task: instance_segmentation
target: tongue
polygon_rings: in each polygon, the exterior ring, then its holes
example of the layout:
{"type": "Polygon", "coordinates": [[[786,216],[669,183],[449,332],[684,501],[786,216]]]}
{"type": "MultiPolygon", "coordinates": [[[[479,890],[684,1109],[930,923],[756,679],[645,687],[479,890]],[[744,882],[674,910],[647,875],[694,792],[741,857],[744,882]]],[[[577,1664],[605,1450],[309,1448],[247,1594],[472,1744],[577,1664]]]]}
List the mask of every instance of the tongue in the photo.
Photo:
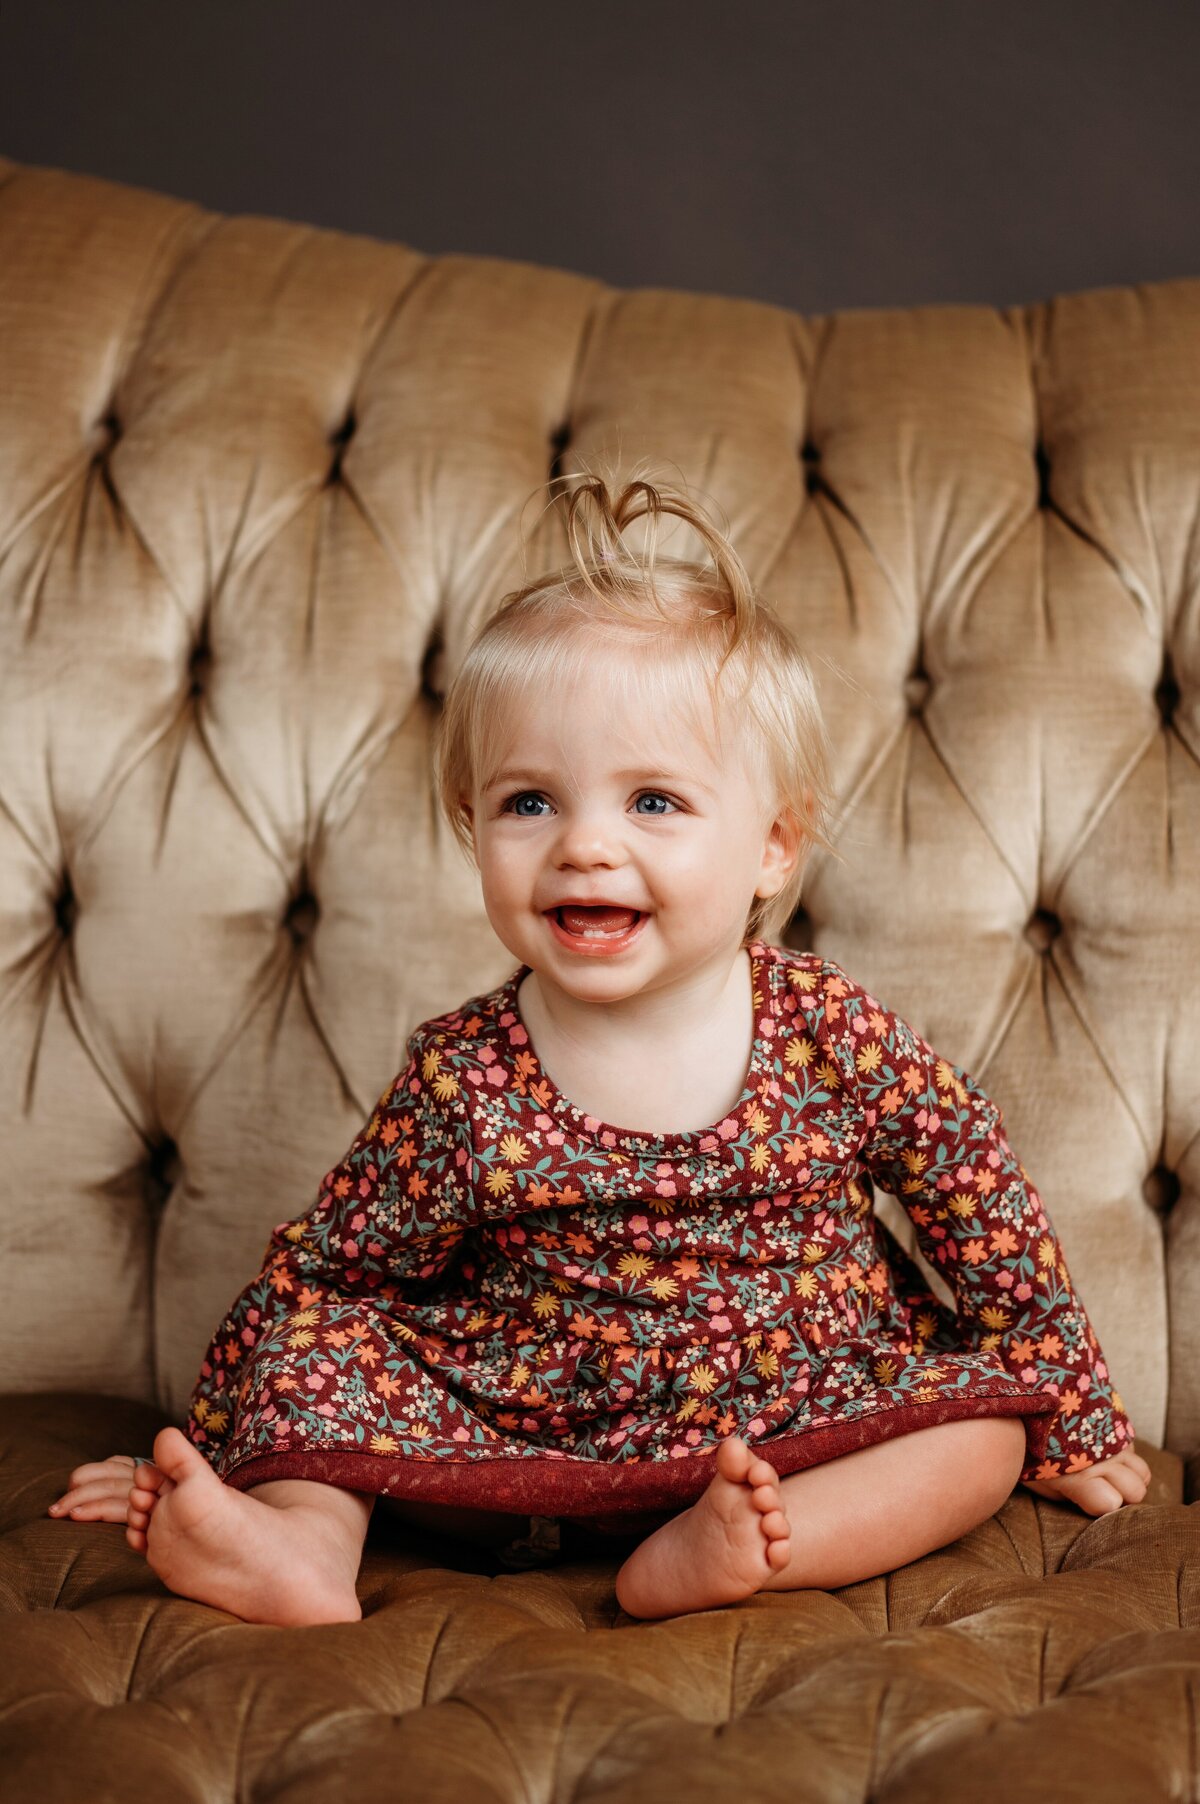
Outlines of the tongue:
{"type": "Polygon", "coordinates": [[[581,933],[590,928],[614,932],[626,931],[632,927],[638,917],[638,912],[631,909],[604,906],[588,907],[573,907],[563,906],[558,913],[569,932],[581,933]]]}

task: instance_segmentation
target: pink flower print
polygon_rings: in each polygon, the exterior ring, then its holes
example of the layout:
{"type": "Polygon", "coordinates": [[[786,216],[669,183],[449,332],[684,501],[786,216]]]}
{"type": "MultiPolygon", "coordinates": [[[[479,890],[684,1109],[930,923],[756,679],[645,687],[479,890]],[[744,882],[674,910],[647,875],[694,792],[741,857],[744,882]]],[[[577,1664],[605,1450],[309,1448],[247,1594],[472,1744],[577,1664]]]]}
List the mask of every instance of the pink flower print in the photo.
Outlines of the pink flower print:
{"type": "Polygon", "coordinates": [[[280,1418],[275,1420],[274,1425],[274,1432],[276,1436],[283,1437],[291,1433],[291,1422],[280,1418]]]}
{"type": "Polygon", "coordinates": [[[357,1242],[352,1239],[348,1238],[343,1242],[343,1252],[347,1258],[353,1258],[356,1254],[358,1250],[357,1242]]]}
{"type": "Polygon", "coordinates": [[[1027,1300],[1032,1294],[1032,1286],[1027,1282],[1023,1281],[1015,1287],[1014,1294],[1017,1299],[1023,1301],[1027,1300]]]}
{"type": "Polygon", "coordinates": [[[240,1337],[244,1345],[251,1346],[255,1345],[256,1337],[249,1327],[243,1329],[240,1337]]]}
{"type": "Polygon", "coordinates": [[[708,1299],[707,1306],[710,1312],[715,1312],[723,1310],[725,1306],[725,1299],[719,1295],[713,1295],[708,1299]]]}
{"type": "Polygon", "coordinates": [[[656,1193],[668,1198],[677,1194],[677,1187],[674,1182],[666,1179],[661,1179],[655,1186],[656,1193]]]}
{"type": "Polygon", "coordinates": [[[753,1213],[760,1218],[768,1213],[770,1206],[770,1199],[766,1197],[759,1197],[754,1204],[753,1213]]]}
{"type": "Polygon", "coordinates": [[[547,1144],[555,1146],[560,1146],[564,1144],[564,1134],[560,1131],[553,1131],[547,1134],[547,1144]]]}
{"type": "Polygon", "coordinates": [[[253,1307],[247,1310],[247,1321],[252,1325],[256,1325],[262,1317],[259,1308],[253,1307]]]}
{"type": "Polygon", "coordinates": [[[1014,1282],[1014,1277],[1012,1271],[1004,1270],[997,1274],[997,1284],[1004,1288],[1011,1288],[1014,1282]]]}
{"type": "Polygon", "coordinates": [[[318,1370],[327,1375],[334,1375],[336,1368],[333,1363],[327,1360],[319,1361],[318,1370]]]}
{"type": "Polygon", "coordinates": [[[694,1445],[698,1444],[701,1438],[701,1430],[698,1428],[692,1428],[687,1431],[685,1438],[690,1445],[694,1445]]]}
{"type": "Polygon", "coordinates": [[[625,1401],[629,1400],[633,1395],[633,1387],[627,1385],[619,1388],[616,1393],[618,1400],[625,1401]]]}
{"type": "Polygon", "coordinates": [[[851,1025],[854,1032],[860,1036],[865,1035],[869,1029],[869,1024],[867,1018],[862,1015],[858,1015],[854,1019],[851,1025]]]}
{"type": "Polygon", "coordinates": [[[719,1142],[716,1136],[712,1134],[705,1134],[700,1143],[700,1150],[704,1152],[710,1152],[718,1148],[719,1142]]]}
{"type": "Polygon", "coordinates": [[[584,1126],[587,1132],[594,1133],[599,1129],[600,1125],[599,1119],[591,1115],[584,1116],[584,1126]]]}
{"type": "Polygon", "coordinates": [[[361,1230],[366,1224],[367,1216],[361,1211],[355,1214],[350,1223],[351,1228],[356,1232],[361,1230]]]}
{"type": "Polygon", "coordinates": [[[776,1031],[776,1026],[772,1017],[768,1016],[763,1016],[758,1023],[758,1028],[761,1035],[767,1038],[773,1037],[776,1031]]]}
{"type": "Polygon", "coordinates": [[[358,1190],[358,1194],[363,1197],[370,1196],[371,1186],[370,1182],[365,1176],[359,1179],[358,1190]]]}
{"type": "Polygon", "coordinates": [[[470,1439],[469,1430],[464,1426],[458,1426],[453,1433],[453,1439],[460,1442],[466,1441],[470,1439]]]}
{"type": "Polygon", "coordinates": [[[544,1131],[552,1126],[552,1122],[551,1117],[544,1113],[540,1113],[535,1116],[535,1125],[540,1129],[544,1131]]]}
{"type": "Polygon", "coordinates": [[[527,1044],[528,1040],[528,1036],[525,1027],[519,1024],[512,1027],[509,1035],[509,1039],[512,1044],[520,1046],[527,1044]]]}
{"type": "Polygon", "coordinates": [[[1106,1381],[1109,1375],[1107,1366],[1104,1360],[1101,1358],[1096,1360],[1095,1365],[1095,1372],[1097,1377],[1102,1381],[1106,1381]]]}
{"type": "Polygon", "coordinates": [[[308,1385],[311,1392],[316,1392],[323,1388],[326,1382],[325,1377],[319,1374],[310,1374],[308,1380],[308,1385]]]}
{"type": "Polygon", "coordinates": [[[330,1403],[326,1402],[318,1406],[317,1413],[327,1417],[335,1417],[338,1413],[336,1408],[330,1403]]]}
{"type": "Polygon", "coordinates": [[[1037,1369],[1032,1366],[1028,1366],[1021,1371],[1020,1375],[1023,1381],[1027,1383],[1033,1383],[1037,1381],[1038,1375],[1037,1369]]]}
{"type": "Polygon", "coordinates": [[[377,1241],[373,1240],[367,1243],[367,1252],[373,1257],[378,1258],[383,1256],[385,1250],[382,1244],[377,1241]]]}
{"type": "Polygon", "coordinates": [[[714,1331],[727,1333],[732,1330],[732,1323],[729,1317],[724,1315],[710,1317],[710,1326],[714,1331]]]}
{"type": "Polygon", "coordinates": [[[998,1150],[994,1149],[987,1154],[987,1164],[994,1169],[1001,1163],[1001,1158],[998,1150]]]}
{"type": "MultiPolygon", "coordinates": [[[[648,1218],[643,1214],[638,1213],[629,1218],[629,1225],[631,1230],[636,1233],[646,1233],[649,1228],[648,1218]]],[[[669,1173],[670,1169],[669,1165],[661,1164],[656,1167],[658,1174],[669,1173]]]]}
{"type": "Polygon", "coordinates": [[[972,1184],[975,1182],[975,1175],[973,1171],[969,1166],[964,1165],[959,1168],[955,1174],[955,1182],[961,1186],[972,1184]]]}
{"type": "Polygon", "coordinates": [[[727,1141],[736,1135],[739,1130],[739,1123],[736,1116],[730,1115],[718,1124],[717,1131],[721,1139],[727,1141]]]}
{"type": "Polygon", "coordinates": [[[368,1178],[373,1182],[378,1179],[378,1167],[373,1163],[368,1163],[366,1170],[368,1178]]]}
{"type": "Polygon", "coordinates": [[[527,1238],[523,1229],[518,1225],[514,1224],[510,1224],[508,1230],[508,1237],[514,1244],[525,1244],[527,1238]]]}
{"type": "Polygon", "coordinates": [[[948,1190],[953,1188],[955,1180],[947,1173],[943,1173],[937,1180],[937,1188],[941,1190],[948,1190]]]}
{"type": "Polygon", "coordinates": [[[652,1250],[654,1244],[652,1239],[648,1234],[640,1235],[634,1237],[633,1245],[640,1251],[647,1251],[652,1250]]]}
{"type": "Polygon", "coordinates": [[[499,1024],[502,1026],[508,1026],[516,1020],[516,1015],[511,1011],[507,1011],[499,1015],[499,1024]]]}
{"type": "Polygon", "coordinates": [[[467,1080],[477,1087],[482,1085],[484,1079],[482,1071],[471,1068],[466,1073],[467,1080]]]}
{"type": "Polygon", "coordinates": [[[1091,1374],[1087,1372],[1082,1372],[1076,1378],[1075,1383],[1078,1390],[1085,1393],[1090,1389],[1091,1381],[1091,1374]]]}
{"type": "Polygon", "coordinates": [[[616,1143],[616,1135],[610,1131],[606,1131],[600,1136],[601,1143],[610,1148],[615,1147],[616,1143]]]}
{"type": "Polygon", "coordinates": [[[582,1267],[577,1264],[571,1264],[564,1267],[564,1275],[572,1278],[576,1278],[582,1275],[582,1267]]]}
{"type": "Polygon", "coordinates": [[[489,1066],[495,1061],[497,1055],[492,1047],[485,1045],[478,1049],[478,1056],[482,1064],[489,1066]]]}
{"type": "Polygon", "coordinates": [[[761,1435],[765,1430],[767,1425],[763,1417],[759,1416],[751,1420],[746,1426],[744,1432],[747,1435],[761,1435]]]}
{"type": "Polygon", "coordinates": [[[277,1414],[276,1404],[272,1403],[265,1408],[261,1412],[263,1420],[269,1421],[275,1418],[277,1414]]]}
{"type": "Polygon", "coordinates": [[[496,1088],[504,1087],[507,1080],[505,1070],[501,1065],[497,1064],[488,1069],[486,1075],[486,1081],[496,1088]]]}

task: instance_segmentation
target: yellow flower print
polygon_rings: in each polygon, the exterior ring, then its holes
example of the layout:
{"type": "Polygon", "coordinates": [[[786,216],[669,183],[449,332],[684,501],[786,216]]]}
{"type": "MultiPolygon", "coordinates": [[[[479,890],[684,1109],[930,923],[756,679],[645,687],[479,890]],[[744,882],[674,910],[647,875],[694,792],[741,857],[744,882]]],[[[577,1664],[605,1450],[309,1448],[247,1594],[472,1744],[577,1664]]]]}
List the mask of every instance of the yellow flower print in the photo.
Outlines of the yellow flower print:
{"type": "Polygon", "coordinates": [[[902,1151],[902,1160],[909,1171],[915,1174],[920,1173],[925,1167],[927,1163],[927,1155],[911,1148],[907,1148],[902,1151]]]}
{"type": "Polygon", "coordinates": [[[472,1313],[465,1326],[465,1332],[470,1333],[478,1333],[487,1325],[490,1318],[486,1312],[478,1310],[472,1313]]]}
{"type": "Polygon", "coordinates": [[[301,1329],[288,1338],[287,1345],[292,1348],[305,1349],[313,1345],[316,1337],[314,1332],[310,1329],[301,1329]]]}
{"type": "Polygon", "coordinates": [[[1039,1244],[1038,1257],[1041,1265],[1048,1267],[1054,1265],[1056,1254],[1056,1242],[1050,1238],[1043,1238],[1039,1244]]]}
{"type": "Polygon", "coordinates": [[[318,1311],[313,1309],[308,1309],[294,1313],[289,1319],[294,1328],[305,1328],[315,1326],[318,1320],[318,1311]]]}
{"type": "Polygon", "coordinates": [[[687,1398],[676,1412],[677,1418],[685,1421],[690,1419],[700,1407],[700,1403],[697,1397],[693,1396],[687,1398]]]}
{"type": "Polygon", "coordinates": [[[980,1343],[980,1350],[986,1352],[994,1351],[1000,1344],[1002,1337],[999,1333],[992,1333],[981,1338],[980,1343]]]}
{"type": "Polygon", "coordinates": [[[429,1427],[423,1423],[415,1423],[410,1430],[410,1437],[414,1439],[421,1440],[428,1438],[430,1431],[429,1427]]]}
{"type": "Polygon", "coordinates": [[[523,1385],[529,1380],[531,1368],[522,1360],[513,1367],[510,1376],[512,1383],[519,1385],[523,1385]]]}
{"type": "Polygon", "coordinates": [[[504,1135],[499,1144],[499,1151],[501,1156],[512,1164],[523,1164],[530,1156],[528,1147],[518,1134],[510,1132],[504,1135]]]}
{"type": "Polygon", "coordinates": [[[302,1239],[305,1231],[305,1225],[303,1221],[299,1221],[291,1224],[285,1231],[285,1238],[295,1243],[302,1239]]]}
{"type": "Polygon", "coordinates": [[[802,1035],[794,1035],[788,1040],[784,1053],[785,1060],[792,1065],[807,1068],[815,1056],[815,1046],[810,1039],[802,1035]]]}
{"type": "Polygon", "coordinates": [[[770,1125],[769,1118],[760,1107],[753,1107],[745,1118],[745,1123],[750,1132],[759,1137],[766,1133],[770,1125]]]}
{"type": "Polygon", "coordinates": [[[779,1363],[777,1355],[769,1349],[763,1349],[758,1353],[753,1362],[756,1369],[762,1377],[766,1378],[775,1376],[779,1369],[779,1363]]]}
{"type": "Polygon", "coordinates": [[[552,1293],[544,1291],[538,1293],[533,1302],[534,1313],[543,1320],[555,1314],[559,1306],[558,1300],[552,1293]]]}
{"type": "Polygon", "coordinates": [[[422,1062],[422,1073],[425,1080],[430,1080],[439,1071],[441,1063],[441,1054],[436,1050],[430,1049],[425,1052],[422,1062]]]}
{"type": "Polygon", "coordinates": [[[219,1434],[224,1430],[229,1418],[229,1412],[225,1409],[210,1410],[207,1420],[206,1427],[213,1432],[219,1434]]]}
{"type": "Polygon", "coordinates": [[[370,1449],[373,1453],[382,1454],[388,1454],[398,1452],[399,1444],[392,1435],[385,1433],[376,1433],[371,1436],[370,1449]]]}
{"type": "Polygon", "coordinates": [[[890,1384],[894,1382],[899,1368],[895,1360],[888,1358],[884,1358],[876,1361],[873,1368],[876,1381],[882,1384],[890,1384]]]}
{"type": "Polygon", "coordinates": [[[815,989],[817,980],[815,973],[803,971],[797,968],[789,968],[788,977],[801,990],[806,993],[810,993],[815,989]]]}
{"type": "Polygon", "coordinates": [[[501,1167],[494,1167],[489,1171],[485,1180],[485,1186],[493,1196],[506,1193],[511,1189],[513,1180],[511,1172],[501,1167]]]}
{"type": "Polygon", "coordinates": [[[650,1270],[652,1262],[649,1256],[643,1253],[630,1251],[625,1253],[617,1263],[617,1270],[622,1276],[639,1282],[650,1270]]]}
{"type": "Polygon", "coordinates": [[[882,1058],[882,1047],[877,1043],[873,1042],[862,1047],[859,1052],[856,1059],[856,1067],[860,1074],[866,1074],[873,1073],[878,1067],[882,1058]]]}
{"type": "Polygon", "coordinates": [[[830,1089],[836,1089],[840,1083],[840,1073],[830,1060],[826,1059],[817,1070],[816,1075],[824,1086],[830,1089]]]}
{"type": "Polygon", "coordinates": [[[812,1298],[818,1290],[818,1284],[814,1273],[810,1270],[806,1270],[799,1273],[795,1280],[795,1287],[799,1294],[807,1300],[812,1298]]]}
{"type": "Polygon", "coordinates": [[[458,1081],[449,1073],[440,1073],[433,1081],[431,1087],[436,1099],[443,1102],[458,1094],[459,1090],[458,1081]]]}
{"type": "Polygon", "coordinates": [[[938,1088],[944,1091],[953,1091],[954,1085],[954,1076],[950,1064],[944,1060],[938,1060],[936,1066],[936,1083],[938,1088]]]}
{"type": "Polygon", "coordinates": [[[948,1200],[948,1206],[956,1215],[966,1218],[974,1215],[977,1207],[976,1201],[972,1196],[962,1193],[957,1193],[948,1200]]]}
{"type": "Polygon", "coordinates": [[[802,1256],[808,1264],[816,1264],[826,1257],[828,1250],[827,1243],[813,1240],[805,1244],[802,1256]]]}
{"type": "Polygon", "coordinates": [[[993,1305],[989,1305],[980,1310],[980,1319],[987,1327],[998,1331],[1006,1328],[1009,1324],[1010,1318],[1007,1310],[993,1305]]]}
{"type": "Polygon", "coordinates": [[[771,1155],[769,1147],[759,1140],[752,1148],[750,1152],[748,1162],[751,1168],[756,1174],[760,1174],[771,1162],[771,1155]]]}
{"type": "Polygon", "coordinates": [[[690,1372],[688,1381],[693,1389],[703,1395],[707,1394],[717,1384],[717,1376],[711,1367],[699,1362],[690,1372]]]}
{"type": "Polygon", "coordinates": [[[677,1280],[664,1274],[655,1277],[649,1281],[648,1288],[658,1301],[671,1301],[678,1293],[679,1286],[677,1280]]]}
{"type": "Polygon", "coordinates": [[[936,1327],[936,1320],[932,1314],[926,1311],[920,1313],[917,1318],[917,1330],[923,1339],[927,1340],[932,1337],[936,1327]]]}

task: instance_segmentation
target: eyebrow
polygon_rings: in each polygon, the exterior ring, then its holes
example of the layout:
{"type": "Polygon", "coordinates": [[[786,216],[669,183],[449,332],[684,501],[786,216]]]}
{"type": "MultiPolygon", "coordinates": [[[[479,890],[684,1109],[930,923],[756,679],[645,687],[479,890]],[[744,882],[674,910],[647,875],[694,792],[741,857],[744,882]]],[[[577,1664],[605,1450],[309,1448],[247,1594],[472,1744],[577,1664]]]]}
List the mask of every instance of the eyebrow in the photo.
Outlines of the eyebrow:
{"type": "MultiPolygon", "coordinates": [[[[617,780],[624,781],[664,782],[679,786],[696,788],[711,796],[715,793],[709,786],[697,777],[639,767],[611,773],[617,780]]],[[[551,774],[529,769],[510,769],[501,772],[488,784],[485,793],[511,783],[527,783],[534,786],[539,786],[553,781],[551,774]]]]}

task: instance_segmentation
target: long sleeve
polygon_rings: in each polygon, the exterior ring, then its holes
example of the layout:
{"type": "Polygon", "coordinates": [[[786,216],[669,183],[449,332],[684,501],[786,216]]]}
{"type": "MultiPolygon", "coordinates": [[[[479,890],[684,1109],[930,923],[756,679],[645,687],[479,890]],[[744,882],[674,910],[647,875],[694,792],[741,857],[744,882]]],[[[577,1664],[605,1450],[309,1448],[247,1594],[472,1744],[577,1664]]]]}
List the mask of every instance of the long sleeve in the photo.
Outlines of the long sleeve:
{"type": "Polygon", "coordinates": [[[822,977],[830,1045],[850,1097],[857,1099],[865,1131],[859,1157],[870,1176],[895,1195],[913,1222],[921,1251],[953,1291],[964,1341],[971,1349],[994,1353],[1012,1375],[1059,1398],[1044,1459],[1021,1470],[1021,1481],[1068,1475],[1111,1457],[1133,1441],[1133,1430],[1069,1271],[1045,1205],[1005,1136],[1002,1112],[967,1072],[939,1055],[912,1027],[854,982],[840,966],[825,960],[822,977]]]}
{"type": "Polygon", "coordinates": [[[414,1034],[405,1068],[385,1091],[342,1159],[322,1178],[315,1203],[306,1214],[275,1226],[257,1274],[244,1288],[214,1332],[193,1395],[186,1431],[211,1459],[233,1432],[231,1401],[239,1388],[246,1395],[245,1374],[254,1354],[287,1327],[294,1347],[315,1343],[323,1314],[346,1303],[386,1311],[398,1298],[414,1302],[448,1271],[473,1216],[471,1123],[457,1079],[441,1069],[437,1051],[424,1049],[414,1034]]]}

